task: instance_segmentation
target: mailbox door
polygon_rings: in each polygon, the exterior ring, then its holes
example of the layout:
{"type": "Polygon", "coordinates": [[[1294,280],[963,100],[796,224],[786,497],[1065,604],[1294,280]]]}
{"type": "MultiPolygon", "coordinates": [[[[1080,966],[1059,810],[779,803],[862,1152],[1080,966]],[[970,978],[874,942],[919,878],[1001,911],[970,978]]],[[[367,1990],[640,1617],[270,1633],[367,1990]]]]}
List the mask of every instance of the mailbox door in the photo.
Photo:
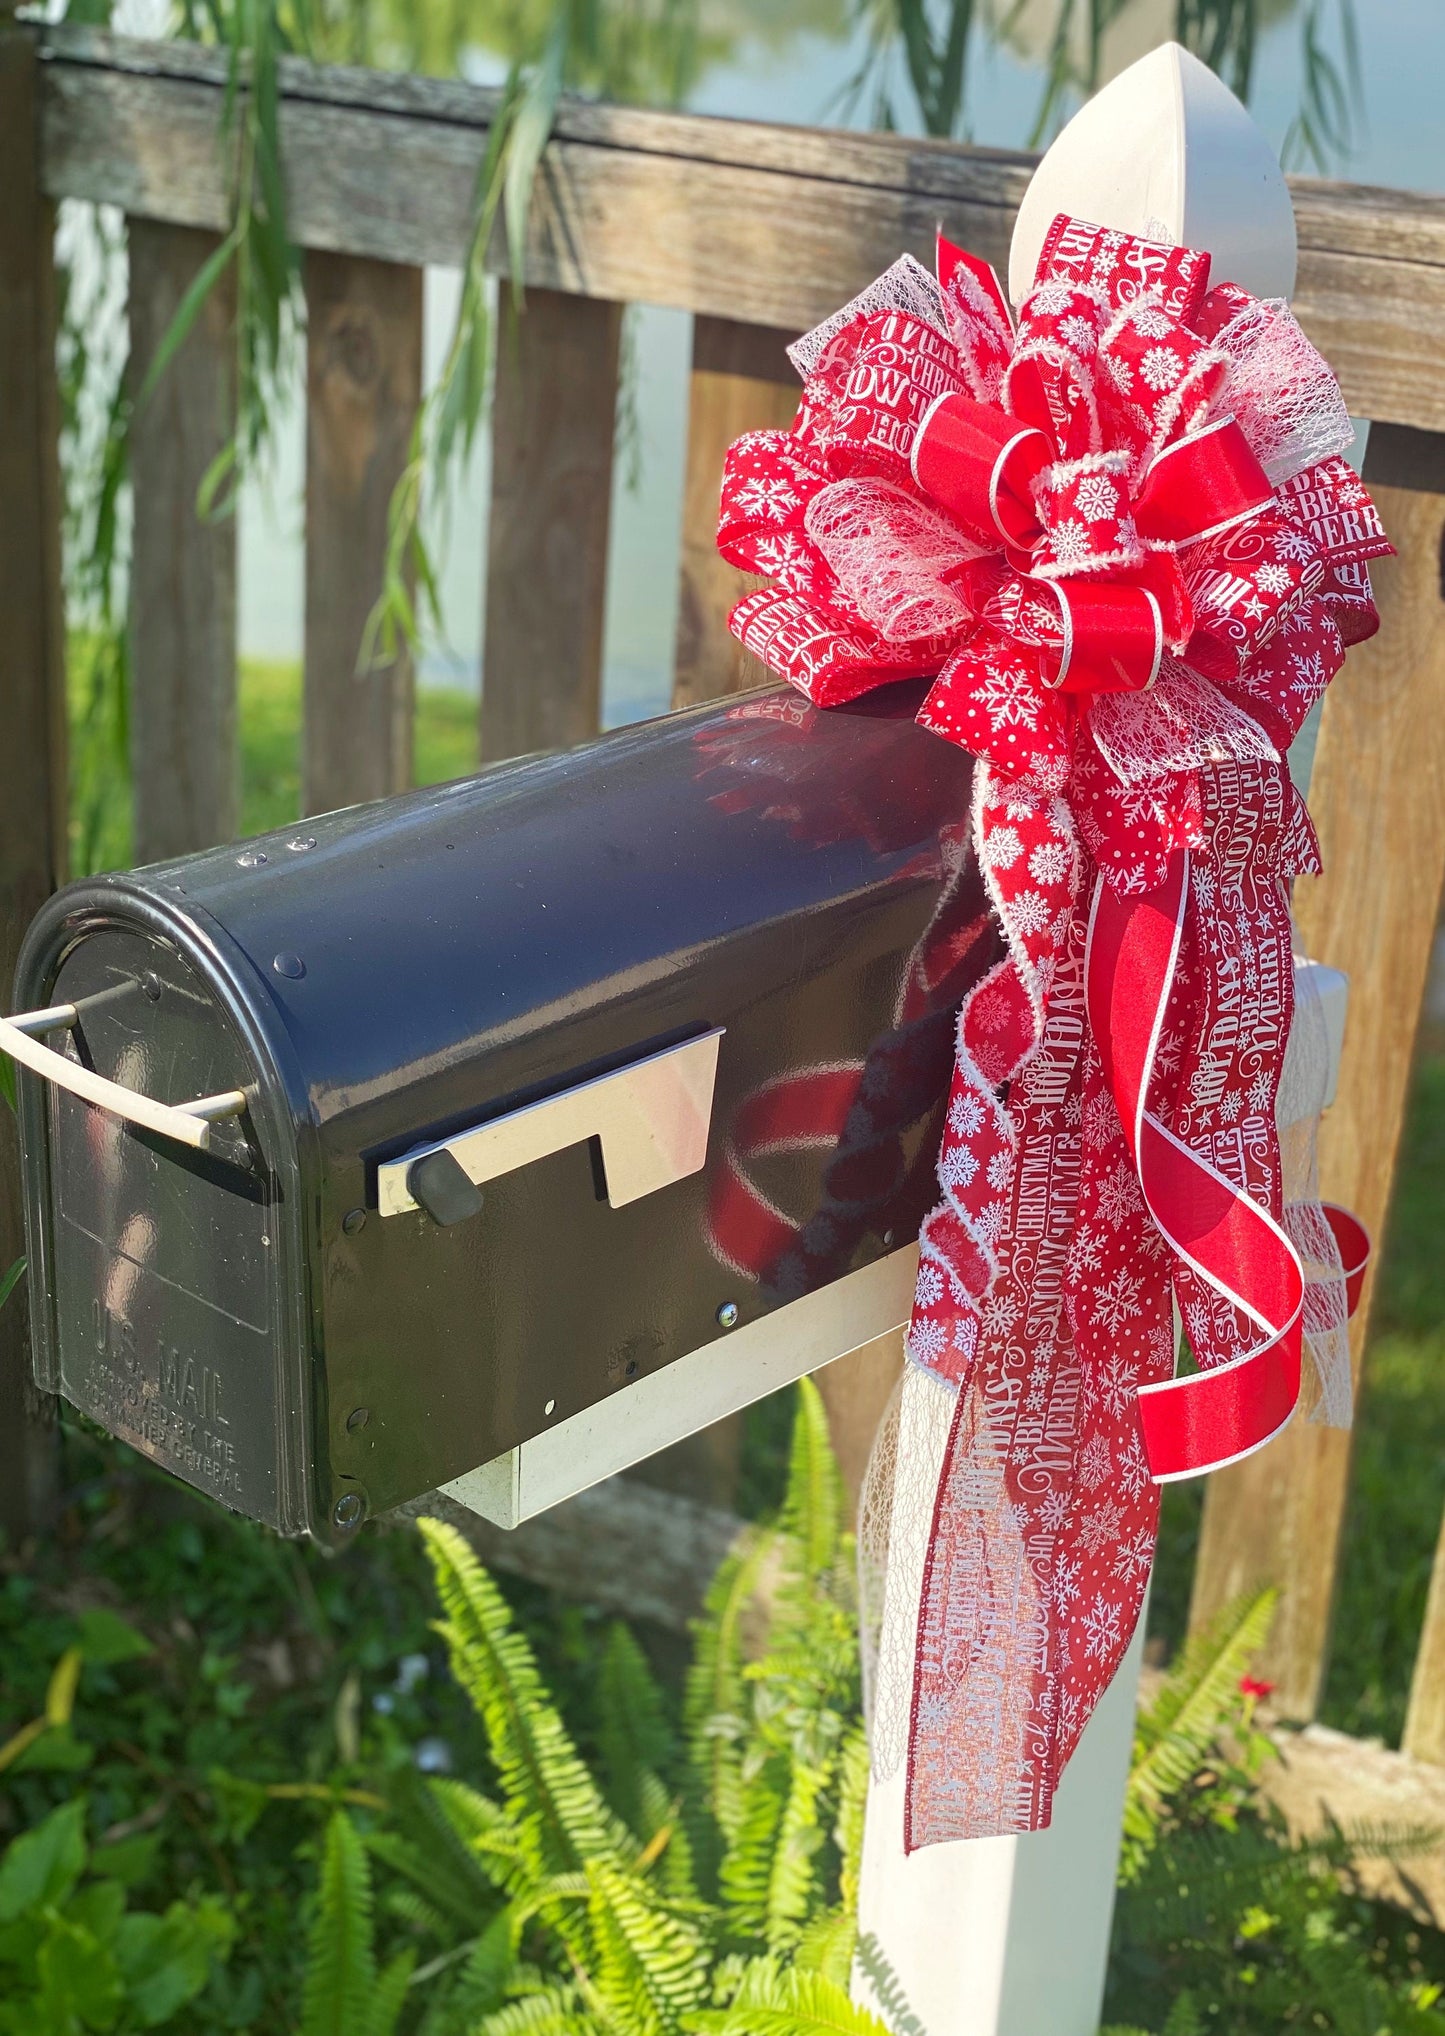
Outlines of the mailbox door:
{"type": "MultiPolygon", "coordinates": [[[[32,1307],[38,1376],[85,1415],[222,1504],[292,1533],[307,1524],[294,1345],[294,1251],[282,1168],[265,1149],[266,1113],[258,1107],[211,1127],[208,1151],[187,1150],[22,1069],[32,1307]]],[[[42,980],[22,965],[21,990],[42,1006],[74,1004],[78,1022],[48,1039],[52,1048],[126,1088],[168,1103],[240,1088],[259,1104],[258,1070],[215,988],[159,933],[97,916],[72,934],[42,980]]]]}

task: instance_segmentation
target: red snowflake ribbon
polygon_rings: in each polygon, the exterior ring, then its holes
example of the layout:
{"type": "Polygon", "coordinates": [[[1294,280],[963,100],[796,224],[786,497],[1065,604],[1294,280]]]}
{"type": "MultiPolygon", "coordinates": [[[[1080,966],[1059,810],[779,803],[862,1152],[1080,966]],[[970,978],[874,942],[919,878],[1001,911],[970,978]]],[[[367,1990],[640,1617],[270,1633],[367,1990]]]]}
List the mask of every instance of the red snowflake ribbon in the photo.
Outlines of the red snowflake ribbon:
{"type": "MultiPolygon", "coordinates": [[[[971,839],[1008,955],[963,1002],[938,1171],[942,1200],[924,1222],[908,1355],[959,1394],[921,1602],[909,1785],[909,1844],[1044,1824],[1058,1774],[1136,1623],[1152,1555],[1160,1480],[1216,1467],[1260,1446],[1294,1411],[1311,1300],[1287,1222],[1273,1106],[1294,1006],[1288,882],[1319,858],[1282,754],[1345,656],[1376,625],[1367,565],[1390,549],[1367,493],[1341,456],[1354,436],[1334,377],[1282,304],[1209,282],[1209,256],[1059,218],[1014,326],[994,272],[940,239],[936,276],[907,257],[792,350],[804,391],[793,429],[739,439],[724,472],[719,544],[726,558],[771,583],[737,605],[730,623],[748,649],[825,707],[905,676],[932,679],[919,721],[978,757],[971,839]],[[1176,1304],[1200,1369],[1174,1379],[1176,1304]]],[[[1340,1250],[1328,1276],[1354,1300],[1368,1243],[1342,1212],[1325,1212],[1340,1250]]],[[[758,1099],[759,1139],[816,1132],[801,1092],[758,1099]]],[[[817,1072],[829,1137],[852,1108],[842,1071],[817,1072]]],[[[732,1164],[734,1214],[748,1210],[746,1153],[732,1164]]],[[[776,1256],[786,1219],[748,1216],[776,1256]]]]}

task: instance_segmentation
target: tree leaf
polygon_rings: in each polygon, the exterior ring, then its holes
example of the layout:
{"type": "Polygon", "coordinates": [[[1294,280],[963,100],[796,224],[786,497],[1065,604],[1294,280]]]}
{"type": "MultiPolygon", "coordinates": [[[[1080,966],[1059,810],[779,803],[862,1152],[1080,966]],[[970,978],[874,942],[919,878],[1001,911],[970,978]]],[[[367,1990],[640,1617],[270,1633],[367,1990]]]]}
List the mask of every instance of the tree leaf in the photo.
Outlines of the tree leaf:
{"type": "Polygon", "coordinates": [[[85,1835],[86,1799],[78,1796],[53,1811],[41,1824],[12,1842],[0,1863],[0,1922],[10,1921],[32,1910],[62,1904],[84,1870],[87,1852],[85,1835]]]}

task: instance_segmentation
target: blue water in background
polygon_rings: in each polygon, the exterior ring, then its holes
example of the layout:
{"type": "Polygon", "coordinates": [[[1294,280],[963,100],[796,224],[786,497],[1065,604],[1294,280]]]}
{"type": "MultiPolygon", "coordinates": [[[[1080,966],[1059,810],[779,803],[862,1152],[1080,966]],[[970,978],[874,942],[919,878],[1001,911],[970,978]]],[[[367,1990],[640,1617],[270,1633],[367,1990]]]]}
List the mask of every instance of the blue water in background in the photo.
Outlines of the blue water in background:
{"type": "MultiPolygon", "coordinates": [[[[605,643],[604,720],[609,727],[665,710],[669,701],[677,609],[678,555],[691,324],[687,313],[645,305],[632,311],[638,458],[635,482],[619,460],[614,489],[605,643]]],[[[1438,81],[1445,72],[1445,0],[1357,0],[1363,62],[1363,121],[1353,154],[1332,172],[1358,182],[1445,191],[1445,143],[1438,81]]],[[[755,0],[755,14],[768,29],[741,33],[731,57],[704,74],[689,101],[691,111],[805,124],[845,124],[844,94],[863,54],[858,35],[806,25],[790,34],[787,20],[831,20],[830,0],[807,0],[795,9],[774,0],[755,0]]],[[[240,523],[240,630],[243,656],[298,660],[302,634],[301,497],[303,434],[299,381],[270,479],[246,488],[240,523]]],[[[445,622],[443,640],[427,644],[421,663],[421,681],[479,690],[488,476],[484,443],[447,509],[440,553],[445,622]]],[[[1026,146],[1043,89],[1040,69],[1025,51],[979,44],[972,61],[968,102],[971,141],[1004,148],[1026,146]]],[[[1300,9],[1287,8],[1261,32],[1250,109],[1278,147],[1297,110],[1301,64],[1300,9]]],[[[445,347],[458,291],[454,271],[428,271],[425,304],[427,373],[434,374],[445,347]]],[[[1125,62],[1168,36],[1174,12],[1169,0],[1139,0],[1124,9],[1118,32],[1125,62]]],[[[503,66],[480,53],[468,71],[480,83],[500,78],[503,66]]],[[[1035,0],[1042,42],[1054,9],[1035,0]]]]}

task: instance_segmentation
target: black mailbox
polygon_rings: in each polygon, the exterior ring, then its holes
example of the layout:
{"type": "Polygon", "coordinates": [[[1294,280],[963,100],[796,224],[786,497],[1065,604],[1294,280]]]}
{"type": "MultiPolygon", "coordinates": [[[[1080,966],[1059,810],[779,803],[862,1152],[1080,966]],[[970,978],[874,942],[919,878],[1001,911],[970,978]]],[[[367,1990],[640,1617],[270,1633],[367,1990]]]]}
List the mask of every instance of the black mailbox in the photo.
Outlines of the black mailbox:
{"type": "Polygon", "coordinates": [[[970,761],[913,723],[913,687],[840,712],[772,691],[620,732],[566,755],[538,758],[162,866],[76,883],[46,904],[25,941],[5,1045],[18,1059],[36,1371],[40,1383],[205,1493],[282,1531],[339,1540],[364,1517],[560,1436],[549,1475],[575,1488],[619,1466],[617,1439],[593,1446],[603,1412],[622,1413],[634,1456],[907,1317],[908,1247],[928,1206],[959,997],[998,957],[985,898],[966,846],[970,761]],[[656,1382],[682,1363],[682,1413],[658,1413],[656,1382]]]}

